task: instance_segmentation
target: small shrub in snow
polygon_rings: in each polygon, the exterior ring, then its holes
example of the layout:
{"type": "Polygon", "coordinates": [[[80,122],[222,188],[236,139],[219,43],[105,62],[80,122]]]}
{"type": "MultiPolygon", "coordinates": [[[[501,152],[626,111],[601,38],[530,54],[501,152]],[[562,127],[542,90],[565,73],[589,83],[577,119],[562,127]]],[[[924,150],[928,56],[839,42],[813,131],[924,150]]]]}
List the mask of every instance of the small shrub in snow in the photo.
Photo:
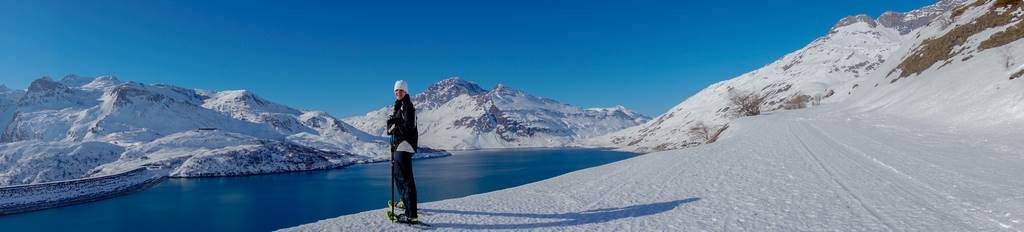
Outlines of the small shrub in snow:
{"type": "MultiPolygon", "coordinates": [[[[815,95],[816,96],[811,97],[810,101],[812,106],[816,106],[821,104],[822,99],[824,98],[823,95],[819,94],[815,95]]],[[[876,86],[877,88],[877,85],[876,86]]]]}
{"type": "Polygon", "coordinates": [[[689,134],[704,141],[706,141],[710,139],[710,134],[711,129],[705,124],[702,122],[698,122],[689,129],[689,134]]]}
{"type": "Polygon", "coordinates": [[[714,143],[725,129],[728,128],[728,125],[716,126],[709,126],[702,122],[696,122],[689,130],[689,132],[692,136],[696,137],[709,144],[714,143]]]}
{"type": "Polygon", "coordinates": [[[753,116],[761,114],[761,106],[767,97],[756,92],[746,92],[733,89],[729,91],[729,107],[733,115],[737,117],[753,116]]]}
{"type": "Polygon", "coordinates": [[[1012,5],[1020,4],[1021,2],[1021,0],[996,0],[995,6],[998,7],[1006,7],[1012,5]]]}
{"type": "Polygon", "coordinates": [[[1015,60],[1014,62],[1014,57],[1010,49],[1010,46],[1003,46],[1000,50],[1000,55],[1003,61],[1004,69],[1009,70],[1014,66],[1015,60]]]}
{"type": "Polygon", "coordinates": [[[730,126],[727,124],[716,128],[713,132],[711,136],[709,138],[705,143],[710,144],[716,142],[721,134],[730,126]]]}
{"type": "Polygon", "coordinates": [[[1013,80],[1022,76],[1024,76],[1024,69],[1021,70],[1013,74],[1009,77],[1009,80],[1013,80]]]}
{"type": "Polygon", "coordinates": [[[811,96],[807,95],[798,94],[791,97],[786,101],[783,104],[783,108],[789,110],[806,108],[808,103],[811,99],[811,96]]]}

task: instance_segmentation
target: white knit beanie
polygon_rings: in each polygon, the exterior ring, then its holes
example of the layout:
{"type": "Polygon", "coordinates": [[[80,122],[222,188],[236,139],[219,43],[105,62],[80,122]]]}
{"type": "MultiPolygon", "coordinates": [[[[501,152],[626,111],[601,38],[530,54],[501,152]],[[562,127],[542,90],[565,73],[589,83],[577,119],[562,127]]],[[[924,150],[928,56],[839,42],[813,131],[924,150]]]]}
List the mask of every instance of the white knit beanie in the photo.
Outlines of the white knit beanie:
{"type": "Polygon", "coordinates": [[[400,89],[406,91],[404,92],[408,92],[408,86],[406,81],[402,80],[399,80],[395,82],[394,86],[394,90],[398,90],[400,89]]]}

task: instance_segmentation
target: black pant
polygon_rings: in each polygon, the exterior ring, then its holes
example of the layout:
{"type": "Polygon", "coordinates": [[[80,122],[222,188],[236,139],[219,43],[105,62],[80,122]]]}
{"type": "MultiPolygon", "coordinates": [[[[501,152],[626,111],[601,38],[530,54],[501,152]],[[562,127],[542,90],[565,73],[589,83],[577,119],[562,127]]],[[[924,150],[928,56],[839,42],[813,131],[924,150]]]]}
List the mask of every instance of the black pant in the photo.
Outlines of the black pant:
{"type": "Polygon", "coordinates": [[[413,218],[417,218],[417,196],[415,183],[412,168],[412,153],[401,151],[394,152],[394,157],[395,164],[392,165],[396,187],[397,187],[402,201],[405,207],[405,215],[413,218]]]}

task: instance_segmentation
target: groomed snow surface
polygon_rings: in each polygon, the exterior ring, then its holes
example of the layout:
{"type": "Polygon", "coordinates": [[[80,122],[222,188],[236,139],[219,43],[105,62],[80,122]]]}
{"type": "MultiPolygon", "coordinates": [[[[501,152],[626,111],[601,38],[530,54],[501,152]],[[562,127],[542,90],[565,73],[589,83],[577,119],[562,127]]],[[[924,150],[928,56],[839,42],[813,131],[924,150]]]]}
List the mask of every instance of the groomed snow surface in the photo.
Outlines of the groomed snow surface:
{"type": "MultiPolygon", "coordinates": [[[[1018,136],[984,137],[985,133],[969,134],[951,127],[864,114],[841,113],[822,108],[779,112],[737,120],[717,143],[686,149],[648,154],[518,187],[460,198],[421,204],[422,220],[442,230],[656,231],[1023,231],[1024,223],[1024,157],[1018,136]]],[[[321,221],[283,230],[288,231],[399,231],[416,229],[388,222],[381,209],[321,221]]],[[[992,128],[993,132],[1005,132],[1011,128],[992,128]]],[[[422,188],[441,188],[445,186],[418,186],[422,188]]]]}

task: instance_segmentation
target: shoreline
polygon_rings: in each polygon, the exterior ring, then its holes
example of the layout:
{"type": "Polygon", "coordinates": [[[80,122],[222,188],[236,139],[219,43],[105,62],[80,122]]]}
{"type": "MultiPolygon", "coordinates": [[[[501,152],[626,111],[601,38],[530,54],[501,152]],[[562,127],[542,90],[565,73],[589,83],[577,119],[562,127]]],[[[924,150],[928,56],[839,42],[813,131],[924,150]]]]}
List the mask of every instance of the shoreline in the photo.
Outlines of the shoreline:
{"type": "MultiPolygon", "coordinates": [[[[0,187],[0,195],[8,199],[0,202],[0,216],[18,214],[70,206],[100,201],[132,194],[146,190],[169,179],[189,179],[241,177],[335,170],[357,165],[362,165],[386,163],[389,159],[369,159],[344,164],[334,165],[329,167],[304,170],[280,171],[261,173],[229,175],[175,176],[171,176],[164,170],[141,167],[133,170],[115,174],[103,176],[34,184],[16,185],[0,187]],[[50,186],[66,185],[70,183],[84,184],[129,176],[141,172],[147,172],[151,176],[145,180],[130,184],[118,186],[112,183],[112,186],[90,187],[75,189],[70,189],[60,192],[50,193],[50,195],[61,195],[79,192],[79,194],[69,195],[40,200],[31,198],[39,196],[33,194],[21,192],[7,195],[20,195],[12,198],[4,196],[6,192],[26,191],[17,189],[32,188],[46,188],[50,186]],[[80,193],[84,189],[86,193],[80,193]]],[[[503,148],[488,148],[457,150],[435,150],[413,160],[421,160],[441,158],[453,156],[457,153],[482,151],[519,150],[547,150],[570,149],[617,150],[615,148],[599,147],[567,146],[563,147],[525,147],[503,148]]],[[[639,155],[644,153],[630,152],[639,155]]]]}
{"type": "Polygon", "coordinates": [[[125,172],[104,176],[53,182],[0,187],[0,194],[3,198],[0,202],[0,216],[10,215],[68,206],[98,201],[125,195],[145,190],[160,183],[168,177],[158,170],[152,170],[142,167],[125,172]]]}
{"type": "MultiPolygon", "coordinates": [[[[4,216],[64,207],[100,201],[144,191],[168,179],[219,178],[224,178],[294,173],[340,169],[355,165],[380,163],[387,162],[389,159],[371,159],[322,168],[303,170],[271,172],[250,174],[228,175],[178,176],[171,176],[163,170],[154,170],[143,167],[136,168],[129,171],[103,176],[48,182],[44,183],[0,186],[0,216],[4,216]],[[145,173],[150,177],[134,183],[123,185],[117,185],[123,181],[115,181],[105,184],[100,182],[123,178],[132,178],[145,173]],[[82,185],[97,184],[98,182],[101,186],[94,187],[74,188],[82,185]],[[47,191],[56,188],[64,189],[62,191],[47,191]]],[[[450,157],[451,153],[445,150],[441,150],[437,152],[423,153],[428,155],[413,158],[418,160],[450,157]]]]}

